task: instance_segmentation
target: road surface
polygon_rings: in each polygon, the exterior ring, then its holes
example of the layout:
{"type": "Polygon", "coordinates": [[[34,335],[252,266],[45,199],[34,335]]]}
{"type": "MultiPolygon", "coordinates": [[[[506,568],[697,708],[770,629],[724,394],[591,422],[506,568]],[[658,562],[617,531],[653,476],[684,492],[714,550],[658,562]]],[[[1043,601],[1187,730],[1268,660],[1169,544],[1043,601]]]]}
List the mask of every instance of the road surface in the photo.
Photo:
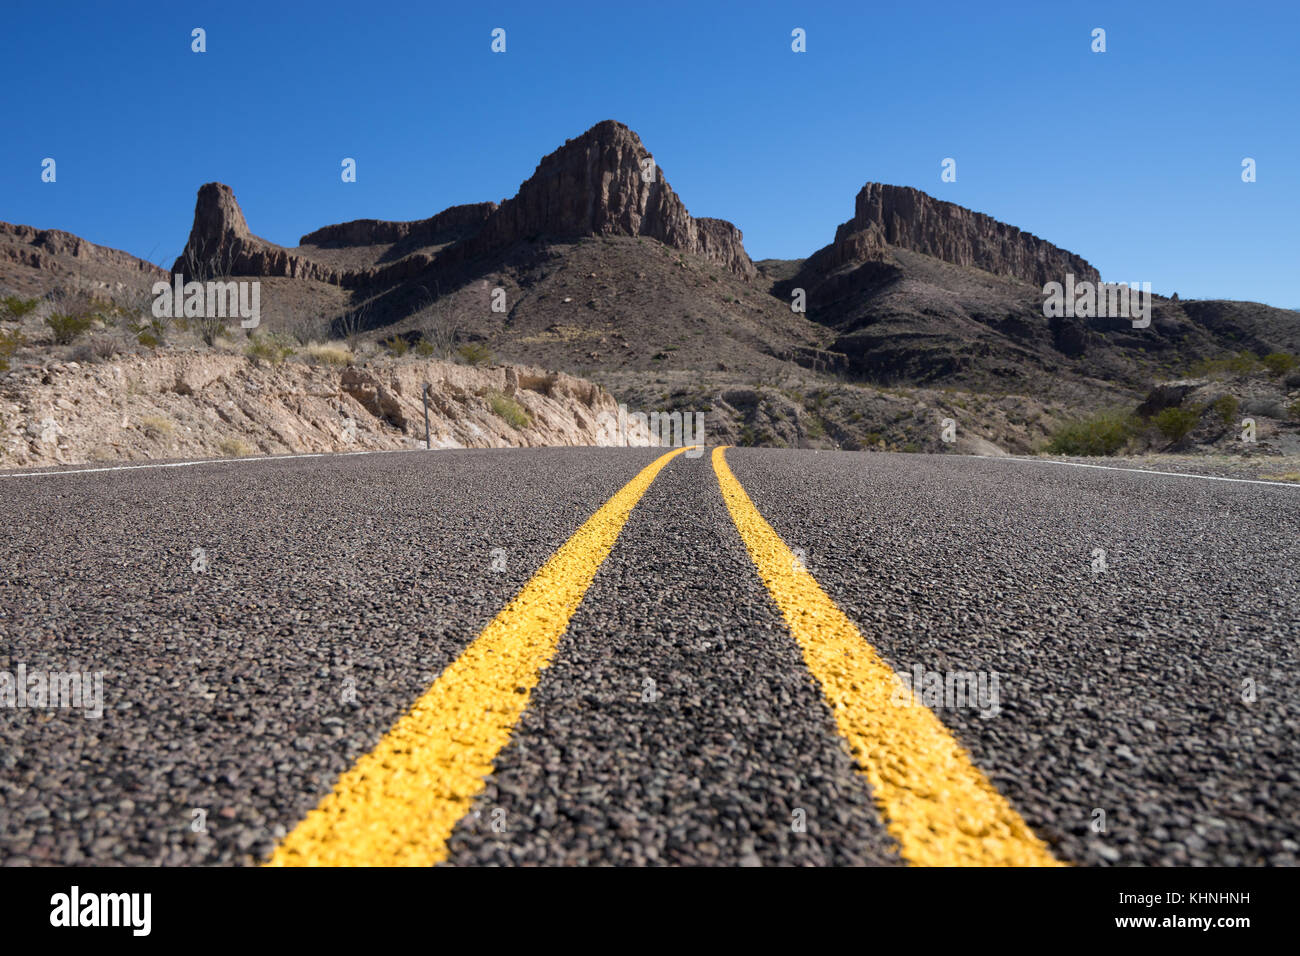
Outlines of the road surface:
{"type": "Polygon", "coordinates": [[[980,458],[727,448],[693,456],[656,449],[527,449],[322,456],[0,477],[0,864],[483,864],[928,865],[1296,864],[1300,857],[1300,488],[980,458]],[[21,664],[26,674],[100,674],[102,692],[52,706],[6,704],[21,664]]]}

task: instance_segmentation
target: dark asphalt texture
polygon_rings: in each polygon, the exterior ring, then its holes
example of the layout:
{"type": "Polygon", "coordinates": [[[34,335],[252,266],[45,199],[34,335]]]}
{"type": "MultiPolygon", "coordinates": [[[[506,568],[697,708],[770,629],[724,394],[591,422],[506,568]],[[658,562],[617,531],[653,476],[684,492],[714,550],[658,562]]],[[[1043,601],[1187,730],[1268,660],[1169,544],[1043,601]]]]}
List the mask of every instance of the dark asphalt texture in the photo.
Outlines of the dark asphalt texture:
{"type": "Polygon", "coordinates": [[[0,480],[5,537],[0,549],[0,670],[67,669],[70,661],[104,672],[105,717],[87,720],[79,711],[0,710],[0,863],[254,863],[369,749],[562,542],[657,453],[535,449],[391,454],[242,463],[0,480]],[[191,571],[193,548],[206,548],[209,571],[191,571]],[[206,811],[206,834],[192,831],[195,809],[206,811]],[[505,571],[492,571],[496,548],[505,550],[505,571]]]}
{"type": "MultiPolygon", "coordinates": [[[[525,449],[342,456],[0,479],[0,669],[104,670],[105,715],[0,708],[0,864],[256,864],[389,727],[579,525],[660,452],[655,449],[525,449]],[[206,549],[209,571],[192,571],[193,548],[206,549]]],[[[1058,858],[1077,864],[1296,864],[1300,838],[1300,489],[959,457],[730,449],[727,460],[759,509],[893,667],[997,672],[1001,711],[987,720],[973,707],[935,711],[1058,858]],[[1095,549],[1105,549],[1106,570],[1094,573],[1095,549]]],[[[452,834],[448,864],[898,865],[900,858],[809,674],[743,548],[706,456],[674,459],[646,493],[596,577],[475,809],[452,834]]]]}
{"type": "Polygon", "coordinates": [[[986,720],[973,708],[936,711],[985,772],[1059,858],[1078,864],[1295,865],[1300,847],[1300,590],[1300,489],[959,457],[829,453],[782,455],[779,450],[732,449],[727,458],[756,505],[790,547],[804,547],[809,570],[896,671],[986,671],[1000,675],[1001,712],[986,720]],[[1094,549],[1104,549],[1107,570],[1093,573],[1094,549]],[[1255,702],[1242,700],[1246,679],[1255,681],[1255,702]],[[1103,810],[1105,833],[1092,829],[1103,810]]]}

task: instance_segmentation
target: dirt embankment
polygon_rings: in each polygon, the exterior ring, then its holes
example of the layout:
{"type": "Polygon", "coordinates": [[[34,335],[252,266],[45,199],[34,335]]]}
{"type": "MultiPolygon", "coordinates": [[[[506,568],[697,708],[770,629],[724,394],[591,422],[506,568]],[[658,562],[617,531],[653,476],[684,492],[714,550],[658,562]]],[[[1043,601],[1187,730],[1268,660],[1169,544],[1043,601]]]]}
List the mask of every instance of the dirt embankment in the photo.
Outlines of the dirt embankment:
{"type": "Polygon", "coordinates": [[[0,382],[0,468],[101,462],[419,447],[425,439],[422,390],[430,386],[429,430],[434,448],[605,444],[596,416],[617,413],[617,403],[607,391],[583,379],[521,366],[469,367],[441,361],[379,360],[356,366],[254,363],[244,356],[177,353],[127,357],[101,364],[62,363],[16,369],[0,382]]]}

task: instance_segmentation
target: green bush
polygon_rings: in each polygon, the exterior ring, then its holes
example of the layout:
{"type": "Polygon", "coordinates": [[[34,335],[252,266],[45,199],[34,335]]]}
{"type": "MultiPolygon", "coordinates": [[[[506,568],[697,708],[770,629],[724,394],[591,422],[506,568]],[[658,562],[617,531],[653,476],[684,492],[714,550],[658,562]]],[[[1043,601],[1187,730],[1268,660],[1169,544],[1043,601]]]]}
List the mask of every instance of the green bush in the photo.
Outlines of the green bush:
{"type": "Polygon", "coordinates": [[[1294,355],[1288,353],[1274,352],[1264,357],[1262,362],[1271,374],[1276,377],[1282,376],[1296,368],[1299,363],[1294,355]]]}
{"type": "Polygon", "coordinates": [[[1131,421],[1127,416],[1112,412],[1104,412],[1087,419],[1067,424],[1058,429],[1047,446],[1047,451],[1054,454],[1088,456],[1107,456],[1116,454],[1135,433],[1131,421]]]}
{"type": "Polygon", "coordinates": [[[1238,413],[1240,404],[1238,399],[1231,395],[1224,395],[1215,400],[1212,404],[1212,408],[1217,412],[1225,425],[1232,425],[1238,413]]]}
{"type": "Polygon", "coordinates": [[[501,418],[517,430],[521,430],[531,425],[531,419],[523,407],[500,392],[493,391],[488,394],[490,406],[494,414],[501,418]]]}
{"type": "Polygon", "coordinates": [[[422,336],[415,345],[415,352],[422,357],[432,357],[436,350],[434,344],[430,342],[422,336]]]}
{"type": "Polygon", "coordinates": [[[403,337],[399,335],[394,335],[383,343],[389,350],[391,354],[397,357],[405,355],[410,347],[410,343],[403,337]]]}
{"type": "Polygon", "coordinates": [[[1235,375],[1246,375],[1256,370],[1260,364],[1260,359],[1252,351],[1242,351],[1235,354],[1202,360],[1193,364],[1188,373],[1194,377],[1204,377],[1227,373],[1235,375]]]}
{"type": "Polygon", "coordinates": [[[128,320],[128,328],[133,333],[140,344],[148,348],[156,348],[165,344],[169,326],[174,325],[179,325],[183,320],[153,317],[147,323],[135,323],[128,320]]]}
{"type": "Polygon", "coordinates": [[[26,340],[22,333],[17,331],[12,332],[0,330],[0,371],[9,370],[9,361],[18,349],[26,344],[26,340]]]}
{"type": "Polygon", "coordinates": [[[1229,371],[1239,374],[1247,374],[1257,369],[1260,359],[1252,352],[1247,350],[1238,353],[1226,360],[1226,366],[1229,371]]]}
{"type": "Polygon", "coordinates": [[[480,343],[469,343],[459,348],[458,353],[464,361],[471,365],[487,364],[491,361],[492,355],[489,349],[480,343]]]}
{"type": "Polygon", "coordinates": [[[275,336],[259,337],[250,336],[251,340],[244,353],[255,363],[262,361],[266,361],[273,365],[279,365],[288,357],[294,354],[294,348],[280,341],[275,336]]]}
{"type": "Polygon", "coordinates": [[[1200,418],[1202,409],[1198,407],[1185,408],[1176,406],[1172,406],[1164,409],[1154,416],[1152,420],[1156,427],[1164,437],[1175,443],[1179,441],[1194,429],[1200,418]]]}
{"type": "Polygon", "coordinates": [[[49,316],[44,322],[53,330],[55,344],[66,345],[76,340],[80,335],[89,330],[94,321],[93,316],[86,314],[71,315],[60,313],[56,313],[49,316]]]}
{"type": "Polygon", "coordinates": [[[38,307],[40,300],[36,298],[24,299],[14,295],[9,295],[0,300],[0,311],[6,318],[20,319],[38,307]]]}

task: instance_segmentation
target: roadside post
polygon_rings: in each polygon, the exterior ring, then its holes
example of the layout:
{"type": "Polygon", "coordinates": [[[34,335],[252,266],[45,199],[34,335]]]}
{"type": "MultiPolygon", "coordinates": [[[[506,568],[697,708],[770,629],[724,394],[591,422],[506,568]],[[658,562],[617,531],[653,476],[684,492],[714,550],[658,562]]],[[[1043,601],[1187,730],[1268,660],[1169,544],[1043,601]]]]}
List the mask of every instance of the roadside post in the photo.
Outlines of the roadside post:
{"type": "Polygon", "coordinates": [[[429,420],[429,395],[430,385],[426,383],[422,392],[425,430],[426,436],[426,450],[431,449],[430,427],[429,420]]]}

